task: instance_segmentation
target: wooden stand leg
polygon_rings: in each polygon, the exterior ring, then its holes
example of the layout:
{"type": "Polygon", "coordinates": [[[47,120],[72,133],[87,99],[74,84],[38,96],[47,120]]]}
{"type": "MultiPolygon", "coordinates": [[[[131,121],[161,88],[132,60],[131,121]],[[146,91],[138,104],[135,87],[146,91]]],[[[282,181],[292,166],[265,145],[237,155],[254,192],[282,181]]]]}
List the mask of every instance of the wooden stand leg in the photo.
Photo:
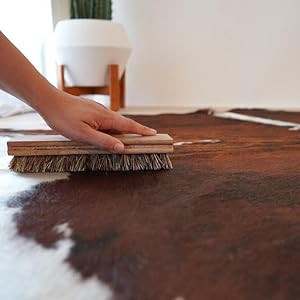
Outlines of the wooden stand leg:
{"type": "Polygon", "coordinates": [[[64,65],[61,65],[57,66],[57,72],[58,84],[58,88],[64,91],[65,91],[65,84],[64,75],[65,71],[64,69],[64,65]]]}
{"type": "Polygon", "coordinates": [[[123,108],[125,107],[125,95],[126,91],[125,90],[126,79],[125,70],[121,78],[120,83],[120,107],[123,108]]]}
{"type": "Polygon", "coordinates": [[[71,94],[78,96],[84,94],[94,94],[96,93],[108,95],[110,96],[110,106],[113,111],[116,111],[125,106],[125,71],[120,81],[119,79],[119,66],[114,64],[115,65],[109,65],[109,86],[87,87],[83,87],[75,86],[67,87],[65,84],[65,66],[60,64],[57,68],[58,78],[58,85],[59,89],[71,94]]]}
{"type": "Polygon", "coordinates": [[[119,74],[118,69],[119,69],[118,65],[110,65],[109,68],[110,77],[109,80],[110,80],[109,85],[109,90],[111,105],[111,110],[116,111],[120,109],[120,87],[118,75],[119,74]]]}

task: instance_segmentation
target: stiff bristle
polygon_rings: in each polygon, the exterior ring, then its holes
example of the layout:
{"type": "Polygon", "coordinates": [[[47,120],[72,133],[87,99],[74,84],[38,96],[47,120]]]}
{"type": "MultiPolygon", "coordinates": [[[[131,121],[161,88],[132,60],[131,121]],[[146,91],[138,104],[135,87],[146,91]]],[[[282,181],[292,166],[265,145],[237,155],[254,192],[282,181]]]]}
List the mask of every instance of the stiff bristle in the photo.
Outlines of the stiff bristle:
{"type": "Polygon", "coordinates": [[[101,154],[95,155],[72,155],[50,156],[15,156],[11,161],[9,167],[11,170],[22,173],[56,172],[71,172],[94,171],[131,171],[154,170],[160,170],[173,169],[172,164],[167,154],[101,154]]]}

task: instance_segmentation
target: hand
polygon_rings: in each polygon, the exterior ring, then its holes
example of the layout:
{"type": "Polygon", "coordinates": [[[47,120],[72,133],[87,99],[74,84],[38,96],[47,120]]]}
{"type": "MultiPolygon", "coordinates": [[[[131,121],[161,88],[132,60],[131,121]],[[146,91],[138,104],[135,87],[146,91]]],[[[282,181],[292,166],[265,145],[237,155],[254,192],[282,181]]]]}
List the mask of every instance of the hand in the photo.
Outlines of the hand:
{"type": "Polygon", "coordinates": [[[125,133],[134,133],[142,135],[156,135],[156,130],[150,128],[142,125],[134,121],[108,109],[95,101],[84,99],[56,90],[53,99],[47,99],[47,105],[44,101],[42,108],[39,112],[50,127],[70,139],[87,143],[92,144],[98,147],[103,148],[111,152],[123,153],[124,147],[121,141],[104,132],[125,133]]]}

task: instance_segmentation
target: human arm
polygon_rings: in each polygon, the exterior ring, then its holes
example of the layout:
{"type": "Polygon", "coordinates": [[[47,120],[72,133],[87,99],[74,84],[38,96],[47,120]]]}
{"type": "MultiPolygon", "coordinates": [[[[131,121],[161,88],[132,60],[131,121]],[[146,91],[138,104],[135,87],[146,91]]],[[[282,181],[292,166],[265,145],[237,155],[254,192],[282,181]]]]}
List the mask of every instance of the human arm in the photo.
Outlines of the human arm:
{"type": "Polygon", "coordinates": [[[134,121],[108,109],[98,103],[65,93],[51,85],[33,66],[15,46],[0,32],[0,88],[5,91],[15,96],[32,107],[42,116],[49,126],[68,138],[92,144],[114,152],[123,152],[124,146],[119,140],[104,132],[105,131],[129,132],[144,135],[152,135],[157,134],[155,130],[142,125],[134,121]]]}

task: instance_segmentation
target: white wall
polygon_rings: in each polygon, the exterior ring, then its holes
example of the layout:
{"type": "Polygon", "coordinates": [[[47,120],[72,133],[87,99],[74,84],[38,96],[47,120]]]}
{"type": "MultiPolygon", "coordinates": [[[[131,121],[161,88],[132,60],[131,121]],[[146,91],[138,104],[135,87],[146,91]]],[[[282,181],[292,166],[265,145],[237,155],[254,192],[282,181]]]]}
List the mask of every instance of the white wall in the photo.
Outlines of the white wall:
{"type": "Polygon", "coordinates": [[[127,101],[128,105],[169,106],[265,107],[300,108],[300,0],[125,0],[114,0],[114,19],[124,24],[134,49],[128,68],[128,90],[127,101]]]}
{"type": "MultiPolygon", "coordinates": [[[[0,0],[0,29],[13,43],[34,65],[43,75],[51,75],[48,71],[47,61],[44,57],[50,58],[44,46],[47,38],[52,32],[51,6],[49,0],[0,0]]],[[[0,117],[6,115],[20,111],[26,111],[30,108],[17,99],[0,90],[0,117]]],[[[52,73],[55,74],[55,67],[52,73]]]]}
{"type": "Polygon", "coordinates": [[[53,30],[58,22],[61,20],[69,19],[70,17],[70,0],[51,0],[52,17],[53,21],[53,30]]]}
{"type": "Polygon", "coordinates": [[[20,50],[35,66],[40,72],[44,73],[44,63],[42,58],[43,46],[47,34],[48,34],[52,31],[51,8],[49,0],[4,0],[0,0],[0,29],[20,50]]]}

